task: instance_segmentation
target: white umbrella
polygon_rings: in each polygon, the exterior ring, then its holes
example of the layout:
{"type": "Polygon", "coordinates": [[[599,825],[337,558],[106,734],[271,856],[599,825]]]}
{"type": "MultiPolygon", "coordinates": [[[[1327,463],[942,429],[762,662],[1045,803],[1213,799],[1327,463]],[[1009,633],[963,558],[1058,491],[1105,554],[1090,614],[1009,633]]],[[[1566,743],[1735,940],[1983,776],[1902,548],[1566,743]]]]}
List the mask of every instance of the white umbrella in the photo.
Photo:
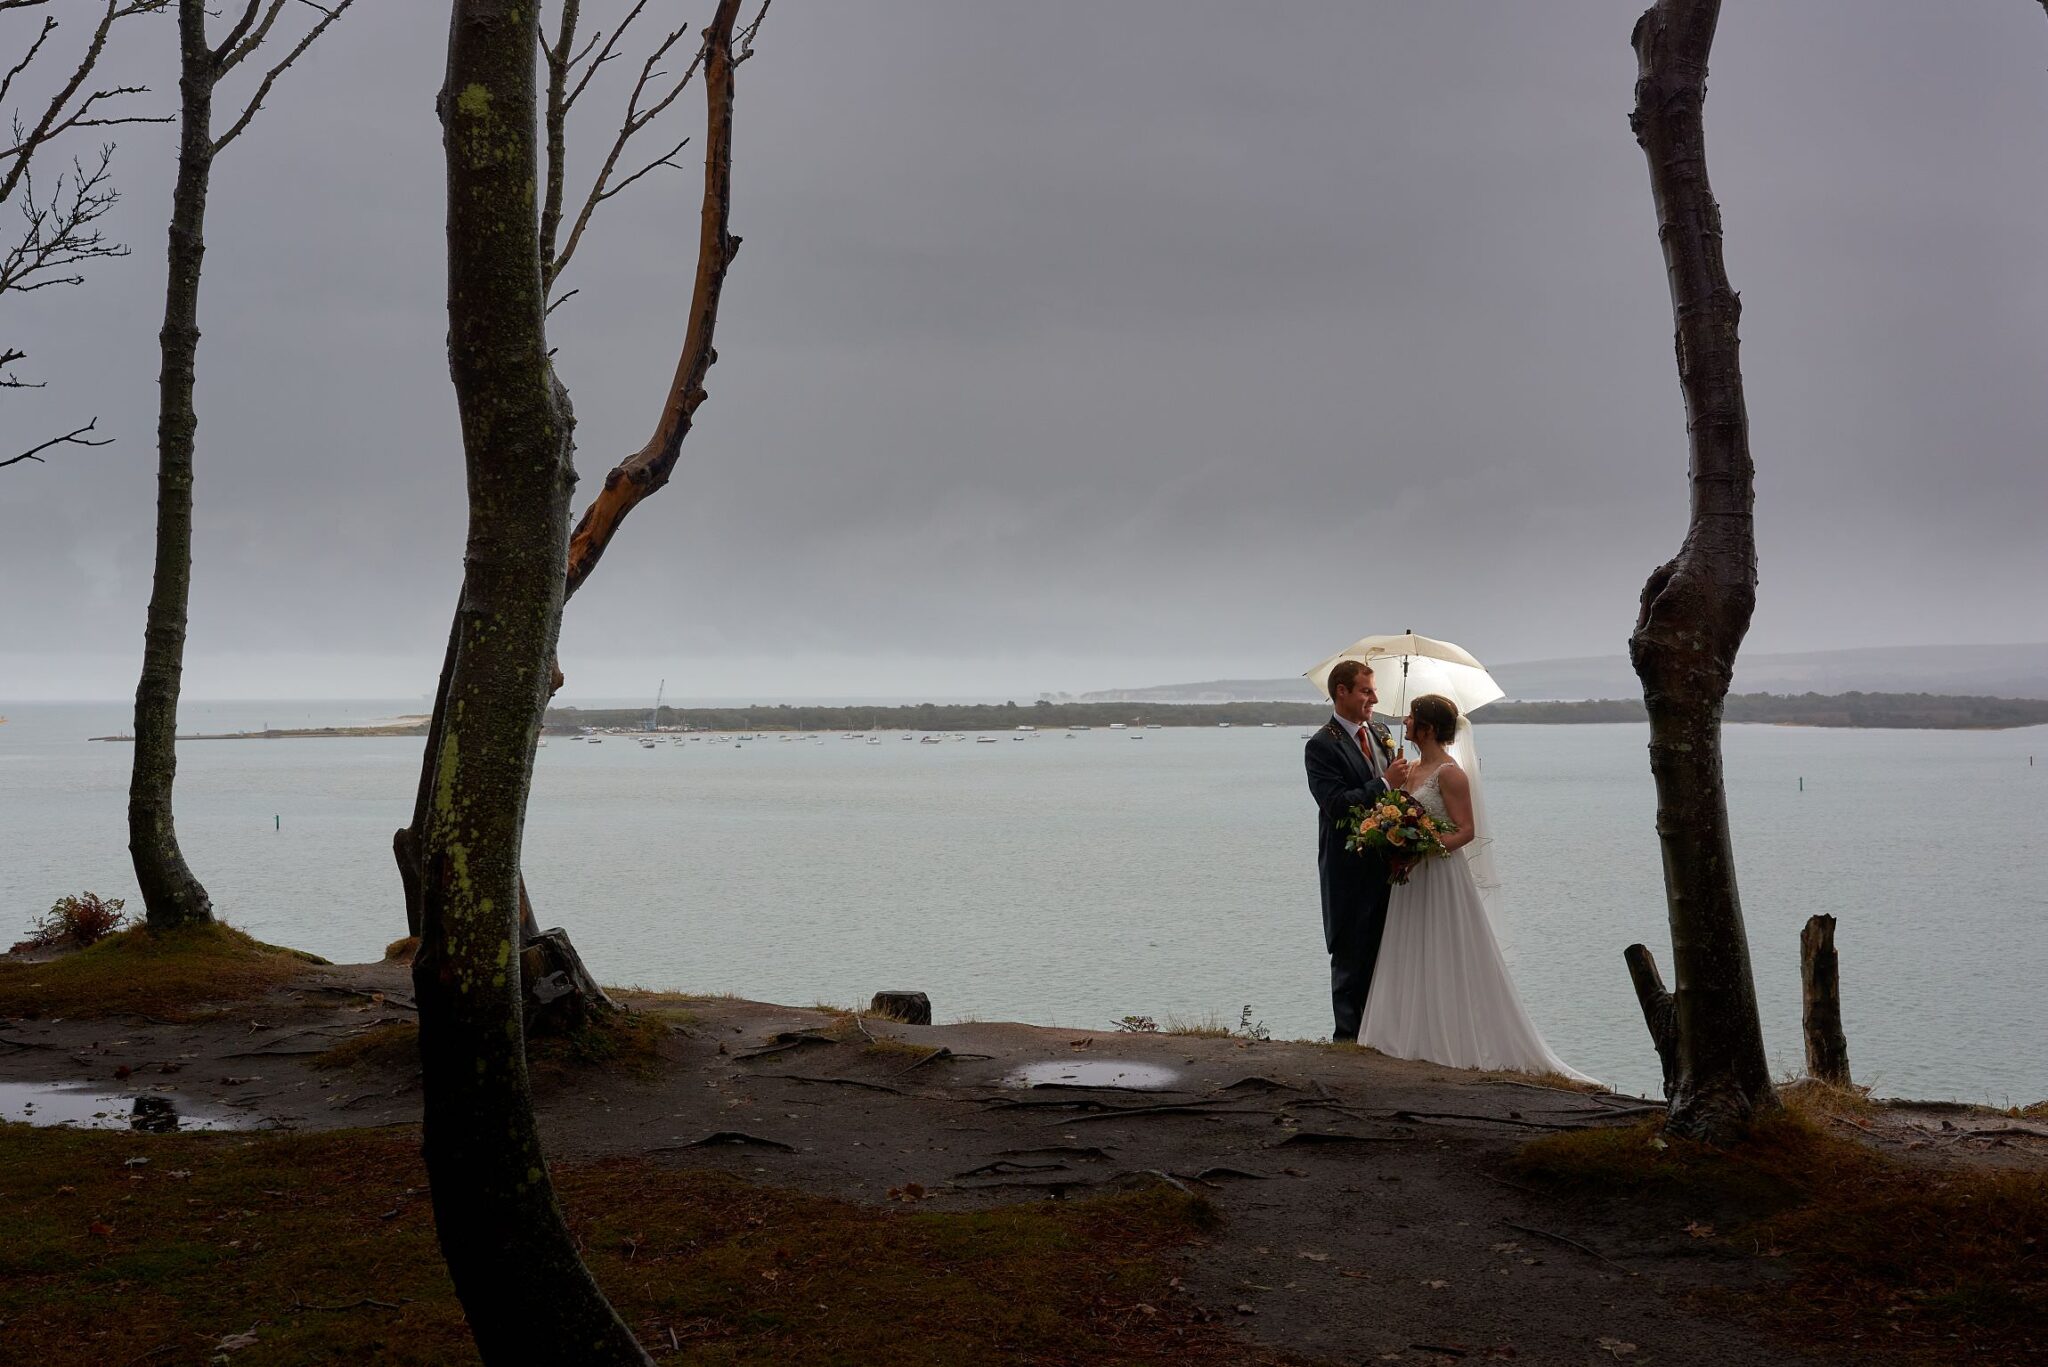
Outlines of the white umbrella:
{"type": "Polygon", "coordinates": [[[1340,660],[1351,659],[1372,666],[1380,701],[1376,711],[1396,718],[1405,717],[1411,698],[1432,693],[1449,698],[1465,715],[1506,695],[1478,659],[1458,645],[1410,633],[1365,636],[1305,673],[1327,697],[1329,672],[1340,660]]]}

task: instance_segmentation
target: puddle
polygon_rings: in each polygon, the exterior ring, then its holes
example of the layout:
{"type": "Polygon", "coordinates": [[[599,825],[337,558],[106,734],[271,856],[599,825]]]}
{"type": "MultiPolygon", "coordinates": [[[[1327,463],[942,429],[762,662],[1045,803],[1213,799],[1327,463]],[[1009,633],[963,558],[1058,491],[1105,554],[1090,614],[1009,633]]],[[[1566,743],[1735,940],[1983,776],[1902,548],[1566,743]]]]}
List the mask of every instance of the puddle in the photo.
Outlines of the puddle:
{"type": "Polygon", "coordinates": [[[1139,1090],[1160,1090],[1170,1088],[1179,1076],[1174,1070],[1150,1064],[1113,1060],[1050,1060],[1021,1067],[1004,1076],[1003,1085],[1022,1088],[1041,1087],[1092,1087],[1139,1090]]]}
{"type": "Polygon", "coordinates": [[[168,1133],[178,1131],[251,1129],[251,1118],[218,1112],[202,1113],[179,1109],[171,1098],[154,1094],[125,1094],[98,1092],[89,1084],[63,1083],[0,1083],[0,1121],[47,1126],[168,1133]]]}

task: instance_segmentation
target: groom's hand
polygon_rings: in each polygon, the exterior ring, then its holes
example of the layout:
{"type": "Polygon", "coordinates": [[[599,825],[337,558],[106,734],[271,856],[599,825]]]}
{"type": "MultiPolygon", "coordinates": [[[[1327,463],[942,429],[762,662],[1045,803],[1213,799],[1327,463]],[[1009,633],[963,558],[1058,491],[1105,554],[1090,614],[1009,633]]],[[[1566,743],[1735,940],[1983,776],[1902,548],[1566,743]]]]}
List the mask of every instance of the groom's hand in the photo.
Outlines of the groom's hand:
{"type": "Polygon", "coordinates": [[[1402,755],[1389,763],[1385,771],[1385,780],[1391,788],[1405,788],[1410,774],[1410,761],[1402,755]]]}

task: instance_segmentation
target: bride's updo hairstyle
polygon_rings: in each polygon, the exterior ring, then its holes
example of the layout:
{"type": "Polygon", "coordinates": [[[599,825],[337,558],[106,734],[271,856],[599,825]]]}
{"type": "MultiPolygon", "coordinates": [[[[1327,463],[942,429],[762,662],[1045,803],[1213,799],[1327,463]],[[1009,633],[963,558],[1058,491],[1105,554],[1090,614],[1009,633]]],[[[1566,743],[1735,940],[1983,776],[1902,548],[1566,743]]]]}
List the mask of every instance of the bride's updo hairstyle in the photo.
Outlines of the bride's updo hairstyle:
{"type": "Polygon", "coordinates": [[[1410,705],[1410,713],[1419,729],[1426,727],[1431,737],[1440,745],[1449,746],[1454,742],[1459,714],[1458,708],[1451,700],[1440,695],[1428,694],[1414,698],[1410,705]]]}

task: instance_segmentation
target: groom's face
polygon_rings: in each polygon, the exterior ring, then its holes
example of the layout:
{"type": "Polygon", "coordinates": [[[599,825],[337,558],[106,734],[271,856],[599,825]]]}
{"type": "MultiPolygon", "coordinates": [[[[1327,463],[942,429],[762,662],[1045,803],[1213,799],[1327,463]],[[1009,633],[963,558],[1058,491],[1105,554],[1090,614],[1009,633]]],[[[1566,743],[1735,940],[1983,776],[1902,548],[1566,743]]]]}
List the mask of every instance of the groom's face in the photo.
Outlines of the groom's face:
{"type": "Polygon", "coordinates": [[[1342,705],[1342,714],[1349,718],[1361,718],[1368,715],[1378,701],[1371,671],[1358,674],[1351,688],[1337,688],[1336,700],[1342,705]]]}

